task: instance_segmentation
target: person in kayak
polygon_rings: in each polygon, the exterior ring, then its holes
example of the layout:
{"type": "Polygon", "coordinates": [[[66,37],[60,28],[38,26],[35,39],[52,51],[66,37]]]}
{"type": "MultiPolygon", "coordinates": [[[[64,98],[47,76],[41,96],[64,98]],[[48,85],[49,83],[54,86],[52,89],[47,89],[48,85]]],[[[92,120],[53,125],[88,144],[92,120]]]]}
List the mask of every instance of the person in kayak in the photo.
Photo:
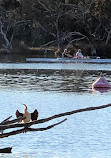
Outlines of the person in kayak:
{"type": "Polygon", "coordinates": [[[67,49],[64,49],[63,53],[62,54],[62,58],[72,58],[72,54],[71,56],[67,49]]]}
{"type": "Polygon", "coordinates": [[[83,58],[83,54],[81,53],[81,49],[78,49],[77,53],[76,51],[76,58],[79,59],[83,58]]]}

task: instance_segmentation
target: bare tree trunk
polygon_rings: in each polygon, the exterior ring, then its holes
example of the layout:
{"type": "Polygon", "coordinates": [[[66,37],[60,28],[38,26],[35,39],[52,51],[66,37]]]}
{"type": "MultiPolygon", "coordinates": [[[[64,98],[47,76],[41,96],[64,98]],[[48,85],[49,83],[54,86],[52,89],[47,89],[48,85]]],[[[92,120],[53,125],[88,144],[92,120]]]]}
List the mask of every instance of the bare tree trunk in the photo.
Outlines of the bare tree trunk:
{"type": "Polygon", "coordinates": [[[108,34],[105,45],[107,45],[109,41],[111,38],[111,28],[109,32],[108,30],[108,34]]]}
{"type": "Polygon", "coordinates": [[[96,47],[92,44],[91,51],[92,56],[96,56],[97,55],[96,51],[96,47]]]}
{"type": "Polygon", "coordinates": [[[5,32],[3,31],[3,27],[4,27],[2,22],[0,22],[1,27],[0,28],[0,32],[3,37],[3,38],[5,42],[5,44],[3,44],[3,46],[7,52],[7,53],[11,53],[12,49],[12,37],[10,42],[7,37],[5,32]]]}

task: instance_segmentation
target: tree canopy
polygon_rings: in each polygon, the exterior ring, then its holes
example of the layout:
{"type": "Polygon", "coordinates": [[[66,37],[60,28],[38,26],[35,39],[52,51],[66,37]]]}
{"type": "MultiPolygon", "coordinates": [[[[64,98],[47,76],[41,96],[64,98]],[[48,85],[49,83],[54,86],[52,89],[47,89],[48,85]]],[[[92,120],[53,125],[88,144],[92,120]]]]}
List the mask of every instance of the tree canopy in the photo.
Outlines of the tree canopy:
{"type": "Polygon", "coordinates": [[[28,45],[32,47],[45,46],[52,46],[60,48],[66,47],[68,44],[72,44],[73,46],[78,45],[84,49],[88,48],[90,53],[96,53],[101,56],[107,57],[111,56],[109,51],[110,47],[111,37],[111,11],[110,13],[111,5],[111,0],[81,0],[77,1],[67,0],[55,0],[57,1],[49,0],[31,0],[33,1],[25,0],[26,1],[20,0],[0,0],[0,28],[1,48],[3,47],[8,51],[6,52],[11,52],[15,41],[19,43],[23,41],[28,45]]]}

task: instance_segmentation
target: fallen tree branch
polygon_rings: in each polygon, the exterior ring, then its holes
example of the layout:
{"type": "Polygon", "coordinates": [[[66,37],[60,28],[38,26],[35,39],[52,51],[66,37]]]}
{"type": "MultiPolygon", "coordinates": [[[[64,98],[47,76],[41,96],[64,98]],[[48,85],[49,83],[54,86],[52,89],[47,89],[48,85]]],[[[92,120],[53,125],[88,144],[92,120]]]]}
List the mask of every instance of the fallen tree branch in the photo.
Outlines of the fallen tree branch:
{"type": "Polygon", "coordinates": [[[57,123],[51,125],[44,128],[36,128],[38,129],[32,128],[28,128],[28,131],[42,131],[50,129],[66,121],[67,119],[67,118],[57,123]]]}
{"type": "Polygon", "coordinates": [[[25,124],[27,127],[32,125],[34,124],[37,124],[44,123],[53,119],[65,116],[71,115],[77,113],[88,111],[91,111],[100,109],[107,108],[111,106],[111,104],[106,104],[108,105],[104,105],[96,107],[90,107],[81,109],[75,110],[68,112],[57,114],[47,118],[43,119],[42,119],[28,123],[24,124],[22,124],[18,127],[23,127],[25,124]]]}
{"type": "Polygon", "coordinates": [[[51,125],[44,128],[36,128],[38,129],[30,128],[25,128],[18,130],[5,133],[1,134],[0,133],[0,138],[2,138],[14,135],[19,134],[24,132],[33,131],[42,131],[50,129],[62,123],[68,119],[65,119],[57,123],[51,125]]]}
{"type": "Polygon", "coordinates": [[[7,147],[7,148],[0,149],[0,153],[11,153],[12,148],[11,147],[7,147]]]}
{"type": "MultiPolygon", "coordinates": [[[[27,123],[23,123],[17,124],[19,123],[15,124],[4,125],[0,125],[0,130],[3,130],[11,128],[22,127],[28,128],[29,127],[32,125],[37,124],[44,123],[53,119],[65,116],[71,115],[77,113],[88,111],[91,111],[101,109],[106,108],[111,106],[111,104],[106,104],[108,105],[104,105],[96,107],[90,107],[81,109],[75,110],[68,112],[57,114],[47,118],[34,121],[27,123]]],[[[17,120],[16,118],[15,120],[17,120]]],[[[13,120],[12,122],[14,122],[13,120]]]]}
{"type": "MultiPolygon", "coordinates": [[[[2,138],[17,134],[27,131],[42,131],[47,130],[55,126],[56,125],[60,124],[59,122],[56,124],[54,124],[44,128],[36,128],[38,129],[28,128],[33,125],[47,122],[53,119],[66,116],[82,112],[89,111],[97,110],[109,107],[111,106],[111,104],[106,104],[108,105],[104,105],[96,107],[90,107],[81,109],[75,110],[68,112],[57,114],[47,118],[34,121],[28,123],[24,123],[18,124],[19,123],[15,124],[1,125],[0,126],[0,130],[10,129],[10,128],[25,127],[19,130],[13,131],[8,133],[0,134],[0,138],[2,138]]],[[[19,119],[15,119],[11,121],[8,122],[12,122],[12,123],[17,121],[19,119]]],[[[64,123],[64,120],[63,121],[64,123]]]]}
{"type": "Polygon", "coordinates": [[[8,120],[9,122],[9,119],[13,116],[10,116],[4,120],[0,123],[0,125],[6,123],[8,120]]]}
{"type": "MultiPolygon", "coordinates": [[[[11,116],[9,117],[0,123],[0,127],[1,127],[1,125],[13,124],[14,123],[22,121],[22,120],[26,118],[24,117],[20,117],[16,119],[14,119],[10,121],[8,120],[13,116],[11,116]]],[[[0,128],[0,129],[1,129],[2,128],[0,128]]]]}

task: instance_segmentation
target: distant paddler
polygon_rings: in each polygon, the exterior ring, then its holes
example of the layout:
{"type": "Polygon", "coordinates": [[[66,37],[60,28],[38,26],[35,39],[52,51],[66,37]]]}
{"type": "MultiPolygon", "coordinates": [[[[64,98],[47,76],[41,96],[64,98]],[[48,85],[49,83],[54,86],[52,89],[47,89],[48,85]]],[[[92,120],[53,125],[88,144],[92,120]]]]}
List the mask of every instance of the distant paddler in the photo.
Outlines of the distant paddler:
{"type": "Polygon", "coordinates": [[[62,58],[73,58],[72,54],[71,56],[67,49],[64,49],[63,53],[62,54],[62,58]]]}
{"type": "Polygon", "coordinates": [[[77,53],[76,51],[76,58],[79,59],[83,58],[83,54],[81,53],[81,49],[78,49],[77,53]]]}

